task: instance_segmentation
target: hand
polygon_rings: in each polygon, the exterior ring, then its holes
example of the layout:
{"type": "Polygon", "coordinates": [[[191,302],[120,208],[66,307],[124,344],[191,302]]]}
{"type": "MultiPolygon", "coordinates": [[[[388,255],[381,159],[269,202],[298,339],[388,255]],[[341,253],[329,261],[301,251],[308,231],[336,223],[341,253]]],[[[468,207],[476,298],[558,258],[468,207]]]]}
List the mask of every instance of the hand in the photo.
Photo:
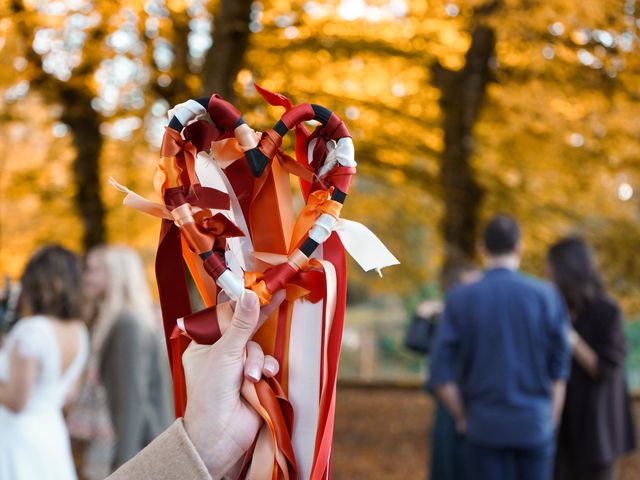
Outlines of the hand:
{"type": "Polygon", "coordinates": [[[461,436],[466,434],[467,428],[467,421],[466,417],[461,417],[456,419],[455,420],[455,425],[456,433],[461,436]]]}
{"type": "Polygon", "coordinates": [[[437,300],[428,300],[422,302],[418,305],[416,309],[416,313],[421,317],[428,318],[441,313],[443,309],[443,305],[441,301],[437,300]]]}
{"type": "Polygon", "coordinates": [[[277,374],[279,367],[275,358],[265,355],[257,343],[250,341],[259,324],[259,319],[266,319],[282,300],[283,296],[276,299],[260,314],[258,296],[253,292],[246,289],[237,302],[231,325],[214,345],[200,345],[192,342],[183,355],[183,362],[188,398],[184,419],[185,429],[213,478],[220,478],[229,471],[250,447],[257,434],[262,422],[261,416],[240,397],[240,390],[244,378],[255,383],[263,376],[272,377],[277,374]]]}

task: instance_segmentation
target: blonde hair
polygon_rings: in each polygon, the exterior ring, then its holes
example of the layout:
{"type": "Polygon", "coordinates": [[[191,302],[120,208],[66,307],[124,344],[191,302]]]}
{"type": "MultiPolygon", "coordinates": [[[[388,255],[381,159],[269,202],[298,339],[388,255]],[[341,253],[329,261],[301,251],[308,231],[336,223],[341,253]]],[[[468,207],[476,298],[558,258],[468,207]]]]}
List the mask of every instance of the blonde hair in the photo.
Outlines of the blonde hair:
{"type": "Polygon", "coordinates": [[[124,312],[131,314],[133,319],[146,329],[152,329],[156,322],[153,303],[146,277],[144,267],[140,257],[133,249],[123,246],[101,246],[93,249],[89,255],[97,255],[106,271],[107,280],[104,295],[98,306],[98,311],[92,329],[92,348],[95,353],[99,353],[110,332],[119,316],[124,312]]]}

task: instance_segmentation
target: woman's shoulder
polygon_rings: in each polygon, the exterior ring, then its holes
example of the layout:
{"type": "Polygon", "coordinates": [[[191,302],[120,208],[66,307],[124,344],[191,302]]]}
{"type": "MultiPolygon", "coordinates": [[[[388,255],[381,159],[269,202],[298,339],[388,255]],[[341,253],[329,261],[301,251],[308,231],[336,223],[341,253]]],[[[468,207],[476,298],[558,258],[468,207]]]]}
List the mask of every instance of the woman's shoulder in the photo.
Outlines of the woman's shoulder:
{"type": "Polygon", "coordinates": [[[52,338],[50,321],[45,316],[39,315],[21,317],[13,327],[9,333],[7,340],[8,345],[18,345],[22,355],[31,356],[41,356],[51,349],[52,338]]]}
{"type": "Polygon", "coordinates": [[[106,343],[110,343],[114,341],[121,344],[129,342],[138,343],[147,336],[147,330],[146,326],[136,313],[127,310],[123,310],[116,315],[106,343]]]}
{"type": "Polygon", "coordinates": [[[582,312],[582,316],[592,320],[593,321],[604,321],[608,322],[616,320],[622,320],[622,312],[617,301],[608,295],[601,295],[590,301],[585,307],[582,312]]]}
{"type": "Polygon", "coordinates": [[[22,317],[18,319],[13,328],[23,327],[26,325],[32,325],[43,324],[49,321],[47,317],[43,315],[32,315],[28,316],[22,317]]]}
{"type": "Polygon", "coordinates": [[[20,318],[11,329],[10,335],[14,336],[28,334],[35,331],[44,330],[48,330],[50,327],[50,320],[46,317],[42,315],[34,315],[20,318]]]}
{"type": "Polygon", "coordinates": [[[605,294],[600,296],[593,300],[593,309],[599,312],[606,313],[620,313],[621,311],[620,307],[618,303],[614,298],[609,295],[605,294]]]}

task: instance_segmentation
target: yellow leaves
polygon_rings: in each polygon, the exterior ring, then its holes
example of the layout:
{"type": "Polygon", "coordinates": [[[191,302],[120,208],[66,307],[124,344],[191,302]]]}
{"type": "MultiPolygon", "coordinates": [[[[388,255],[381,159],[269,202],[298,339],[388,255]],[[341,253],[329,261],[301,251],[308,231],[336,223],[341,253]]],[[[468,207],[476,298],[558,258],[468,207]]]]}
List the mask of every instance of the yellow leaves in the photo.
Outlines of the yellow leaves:
{"type": "Polygon", "coordinates": [[[446,45],[446,48],[452,52],[445,54],[439,59],[441,64],[445,67],[452,70],[460,70],[464,65],[464,55],[468,49],[470,44],[470,36],[463,32],[448,28],[450,29],[443,29],[440,34],[440,40],[443,45],[446,45]]]}
{"type": "Polygon", "coordinates": [[[429,148],[434,151],[439,152],[443,151],[444,147],[444,140],[442,132],[440,129],[429,129],[423,134],[423,138],[425,145],[429,148]]]}
{"type": "Polygon", "coordinates": [[[197,75],[188,74],[185,78],[185,82],[189,92],[197,92],[201,90],[202,80],[201,76],[197,75]]]}
{"type": "MultiPolygon", "coordinates": [[[[408,292],[421,282],[434,279],[441,256],[437,231],[441,210],[436,187],[423,178],[438,178],[439,154],[444,149],[439,92],[432,84],[430,68],[436,61],[452,71],[462,69],[470,42],[471,27],[481,21],[493,26],[497,35],[498,82],[490,85],[488,99],[474,128],[474,165],[487,192],[483,215],[507,208],[523,219],[527,236],[528,266],[539,272],[546,245],[567,229],[588,229],[589,218],[615,218],[608,234],[619,248],[628,248],[621,225],[631,226],[636,198],[622,205],[616,195],[618,176],[623,170],[635,187],[640,179],[637,140],[637,106],[628,93],[637,91],[640,56],[616,52],[616,59],[625,67],[614,80],[606,76],[606,67],[613,63],[611,51],[584,44],[583,31],[595,28],[623,32],[625,19],[618,1],[606,0],[531,2],[507,0],[492,14],[470,22],[473,9],[487,1],[407,0],[408,14],[405,18],[372,22],[361,15],[351,22],[339,14],[340,0],[317,2],[313,9],[306,0],[260,1],[262,30],[251,35],[250,47],[234,83],[245,120],[257,129],[271,128],[283,110],[267,106],[252,90],[252,81],[289,96],[294,103],[309,102],[323,104],[344,118],[355,139],[359,173],[346,208],[346,216],[362,221],[378,232],[407,265],[389,271],[386,281],[375,283],[354,268],[351,279],[363,285],[408,292]],[[604,61],[605,69],[595,70],[580,65],[576,53],[581,47],[604,61]],[[573,146],[570,140],[582,137],[582,147],[573,146]],[[406,253],[420,251],[419,261],[406,253]],[[446,8],[455,2],[460,11],[446,8]],[[557,22],[562,28],[549,28],[557,22]]],[[[79,237],[80,226],[71,205],[69,163],[72,153],[69,138],[52,139],[50,122],[57,114],[39,106],[27,110],[36,117],[24,122],[46,148],[57,148],[44,163],[45,151],[28,150],[26,139],[6,141],[0,136],[0,153],[10,143],[18,158],[27,160],[8,167],[6,175],[18,184],[7,204],[6,189],[0,189],[2,204],[1,259],[25,258],[11,254],[32,248],[50,229],[57,240],[61,229],[79,237]],[[20,212],[20,221],[6,218],[6,204],[20,212]],[[47,217],[40,212],[46,200],[47,217]]],[[[142,141],[142,128],[131,143],[106,140],[103,158],[103,176],[112,175],[145,196],[152,195],[151,181],[157,157],[142,141]]],[[[147,257],[152,258],[157,238],[157,222],[121,207],[121,194],[105,188],[110,238],[144,246],[147,257]]],[[[0,19],[0,88],[15,83],[14,58],[21,53],[15,34],[16,18],[0,19]]],[[[122,7],[141,13],[145,0],[126,0],[122,2],[96,2],[96,10],[103,17],[99,27],[110,33],[127,19],[122,7]]],[[[167,0],[171,17],[160,20],[159,35],[173,43],[177,25],[184,34],[190,19],[187,0],[167,0]]],[[[97,91],[92,68],[111,54],[100,40],[85,47],[82,57],[88,72],[72,80],[79,89],[97,91]]],[[[45,18],[33,11],[19,20],[36,27],[58,26],[63,16],[45,18]]],[[[201,76],[180,74],[190,90],[198,91],[201,76]]],[[[375,0],[367,5],[385,6],[389,2],[375,0]]],[[[292,138],[287,136],[285,147],[292,150],[292,138]]],[[[175,71],[170,68],[165,74],[177,79],[175,71]]],[[[0,15],[8,3],[0,1],[0,15]]],[[[208,4],[213,12],[219,1],[208,4]]]]}
{"type": "Polygon", "coordinates": [[[185,12],[189,5],[189,2],[186,0],[165,0],[167,8],[172,11],[180,13],[185,12]]]}
{"type": "Polygon", "coordinates": [[[246,69],[241,69],[238,73],[236,81],[243,85],[246,85],[253,81],[253,76],[250,70],[246,69]]]}
{"type": "Polygon", "coordinates": [[[582,119],[588,112],[584,104],[577,101],[571,101],[565,98],[553,98],[549,104],[551,111],[563,116],[570,121],[576,121],[582,119]]]}

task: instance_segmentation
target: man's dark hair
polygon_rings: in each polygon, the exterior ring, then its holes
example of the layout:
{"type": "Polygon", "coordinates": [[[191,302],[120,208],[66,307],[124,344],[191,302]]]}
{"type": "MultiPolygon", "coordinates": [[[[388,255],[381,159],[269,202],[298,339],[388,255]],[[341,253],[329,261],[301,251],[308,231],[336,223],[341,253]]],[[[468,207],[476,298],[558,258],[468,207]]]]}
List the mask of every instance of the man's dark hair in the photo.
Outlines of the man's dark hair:
{"type": "Polygon", "coordinates": [[[483,240],[486,251],[491,255],[496,256],[508,254],[514,252],[521,238],[520,229],[519,225],[515,218],[508,215],[500,214],[492,218],[486,226],[484,232],[483,240]]]}
{"type": "Polygon", "coordinates": [[[27,265],[21,279],[22,295],[22,300],[27,308],[29,314],[47,315],[62,320],[80,319],[83,315],[83,275],[80,259],[72,252],[58,245],[51,245],[40,249],[32,256],[27,265]]]}

